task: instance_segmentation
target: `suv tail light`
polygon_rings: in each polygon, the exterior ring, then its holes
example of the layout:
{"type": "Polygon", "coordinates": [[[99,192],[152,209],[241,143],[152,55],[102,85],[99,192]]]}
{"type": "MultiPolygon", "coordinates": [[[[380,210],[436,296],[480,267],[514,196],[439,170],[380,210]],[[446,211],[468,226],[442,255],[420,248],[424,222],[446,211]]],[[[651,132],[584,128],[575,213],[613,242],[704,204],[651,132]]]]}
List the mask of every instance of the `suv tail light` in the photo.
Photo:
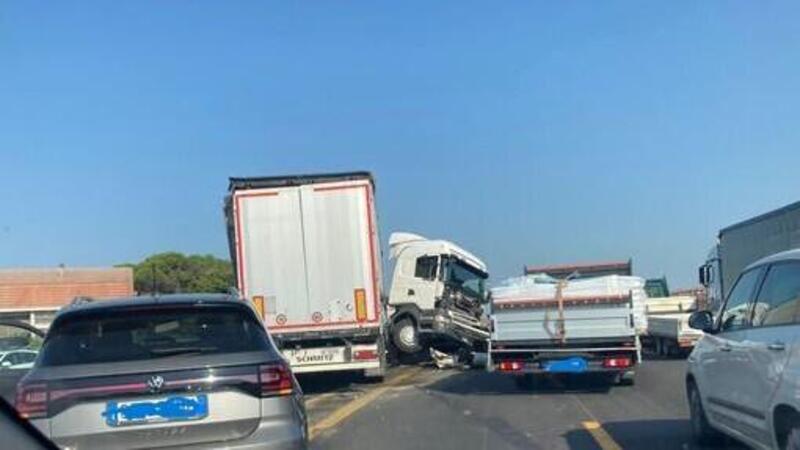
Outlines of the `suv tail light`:
{"type": "Polygon", "coordinates": [[[261,388],[261,397],[282,396],[292,394],[294,390],[294,385],[291,372],[285,364],[281,363],[265,365],[259,366],[259,381],[261,388]]]}
{"type": "Polygon", "coordinates": [[[46,384],[22,384],[18,384],[15,402],[15,407],[18,413],[22,418],[33,419],[46,417],[48,412],[48,407],[49,393],[46,384]]]}

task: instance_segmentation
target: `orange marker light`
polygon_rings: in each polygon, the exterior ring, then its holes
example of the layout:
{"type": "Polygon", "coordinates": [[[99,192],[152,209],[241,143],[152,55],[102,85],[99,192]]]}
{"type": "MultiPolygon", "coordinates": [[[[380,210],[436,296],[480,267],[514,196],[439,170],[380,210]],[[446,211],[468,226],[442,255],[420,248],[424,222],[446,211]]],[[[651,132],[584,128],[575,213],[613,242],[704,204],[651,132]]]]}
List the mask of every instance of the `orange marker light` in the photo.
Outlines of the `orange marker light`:
{"type": "Polygon", "coordinates": [[[366,293],[364,289],[354,289],[354,297],[356,309],[356,317],[357,321],[361,322],[367,320],[367,314],[366,293]]]}
{"type": "Polygon", "coordinates": [[[259,315],[263,320],[264,317],[264,312],[265,306],[264,301],[264,297],[259,295],[260,296],[254,296],[252,300],[255,307],[259,315]]]}

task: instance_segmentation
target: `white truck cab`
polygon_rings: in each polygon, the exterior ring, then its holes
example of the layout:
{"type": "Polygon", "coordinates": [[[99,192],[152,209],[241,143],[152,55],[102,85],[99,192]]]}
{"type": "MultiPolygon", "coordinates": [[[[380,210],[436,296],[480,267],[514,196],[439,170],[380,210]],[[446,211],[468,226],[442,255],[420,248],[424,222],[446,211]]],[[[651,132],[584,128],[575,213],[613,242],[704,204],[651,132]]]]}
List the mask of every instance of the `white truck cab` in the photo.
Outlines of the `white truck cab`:
{"type": "Polygon", "coordinates": [[[398,232],[389,236],[390,256],[395,262],[391,288],[388,303],[392,326],[392,339],[397,349],[404,353],[416,353],[428,345],[446,347],[453,344],[460,346],[472,346],[477,342],[483,342],[488,336],[488,323],[483,308],[487,299],[485,283],[488,276],[486,264],[476,256],[451,242],[443,240],[432,240],[412,233],[398,232]]]}

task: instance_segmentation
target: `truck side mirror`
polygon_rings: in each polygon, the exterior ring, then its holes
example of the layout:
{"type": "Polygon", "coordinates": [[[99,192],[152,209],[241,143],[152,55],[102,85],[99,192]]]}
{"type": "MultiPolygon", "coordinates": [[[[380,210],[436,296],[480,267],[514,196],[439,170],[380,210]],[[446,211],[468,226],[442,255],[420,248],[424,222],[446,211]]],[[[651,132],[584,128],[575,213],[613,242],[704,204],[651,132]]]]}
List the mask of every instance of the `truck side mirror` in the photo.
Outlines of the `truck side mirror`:
{"type": "Polygon", "coordinates": [[[708,333],[713,332],[714,325],[714,321],[713,316],[710,311],[697,311],[691,314],[688,323],[691,328],[702,331],[708,333]]]}
{"type": "Polygon", "coordinates": [[[710,269],[709,265],[704,265],[698,268],[698,275],[699,283],[703,286],[707,287],[710,283],[710,269]]]}

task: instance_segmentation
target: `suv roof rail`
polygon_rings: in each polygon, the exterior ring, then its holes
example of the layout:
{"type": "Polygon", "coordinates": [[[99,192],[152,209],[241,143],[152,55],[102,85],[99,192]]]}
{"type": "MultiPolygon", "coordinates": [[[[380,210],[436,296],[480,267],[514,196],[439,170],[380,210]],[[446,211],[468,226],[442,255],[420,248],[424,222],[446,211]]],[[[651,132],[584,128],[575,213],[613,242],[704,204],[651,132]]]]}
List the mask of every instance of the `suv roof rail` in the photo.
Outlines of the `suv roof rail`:
{"type": "Polygon", "coordinates": [[[78,305],[87,303],[91,303],[95,301],[92,297],[86,296],[80,296],[73,298],[73,299],[70,304],[71,305],[78,305]]]}

